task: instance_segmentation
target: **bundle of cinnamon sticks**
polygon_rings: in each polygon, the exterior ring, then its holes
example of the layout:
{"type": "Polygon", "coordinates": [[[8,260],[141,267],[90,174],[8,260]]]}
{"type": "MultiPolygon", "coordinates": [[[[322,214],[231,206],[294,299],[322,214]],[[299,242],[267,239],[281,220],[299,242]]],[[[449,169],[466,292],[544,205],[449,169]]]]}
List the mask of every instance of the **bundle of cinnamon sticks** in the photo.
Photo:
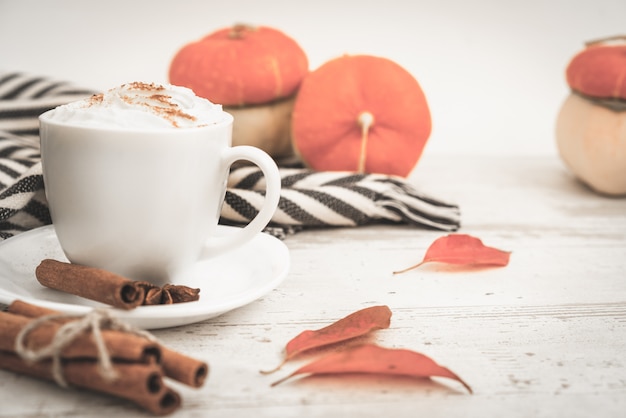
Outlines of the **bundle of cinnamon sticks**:
{"type": "MultiPolygon", "coordinates": [[[[102,328],[99,332],[110,361],[113,377],[103,374],[99,348],[93,333],[80,333],[67,344],[59,348],[60,372],[63,382],[72,387],[89,389],[127,399],[144,409],[156,415],[168,415],[181,406],[181,396],[164,382],[166,377],[195,388],[201,387],[208,375],[209,368],[207,364],[170,349],[152,339],[140,334],[114,328],[102,328]]],[[[58,312],[16,300],[8,307],[6,312],[0,312],[0,368],[42,379],[59,381],[50,358],[34,361],[25,357],[20,348],[35,350],[50,346],[62,326],[78,319],[62,315],[58,312]],[[30,329],[29,325],[38,325],[30,329]]]]}

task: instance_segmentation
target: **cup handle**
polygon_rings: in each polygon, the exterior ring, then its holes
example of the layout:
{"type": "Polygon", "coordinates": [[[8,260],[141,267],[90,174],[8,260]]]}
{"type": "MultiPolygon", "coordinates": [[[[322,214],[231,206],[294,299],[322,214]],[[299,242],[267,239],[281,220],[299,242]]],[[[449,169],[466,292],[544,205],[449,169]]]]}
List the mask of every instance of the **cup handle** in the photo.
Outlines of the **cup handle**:
{"type": "Polygon", "coordinates": [[[252,239],[265,228],[270,221],[279,203],[281,187],[281,180],[277,165],[271,157],[263,151],[253,146],[242,145],[226,149],[222,155],[222,165],[227,169],[235,162],[239,160],[247,160],[258,166],[261,170],[265,178],[266,184],[266,191],[263,205],[255,217],[244,227],[230,234],[210,239],[205,245],[204,253],[212,256],[223,253],[241,245],[252,239]]]}

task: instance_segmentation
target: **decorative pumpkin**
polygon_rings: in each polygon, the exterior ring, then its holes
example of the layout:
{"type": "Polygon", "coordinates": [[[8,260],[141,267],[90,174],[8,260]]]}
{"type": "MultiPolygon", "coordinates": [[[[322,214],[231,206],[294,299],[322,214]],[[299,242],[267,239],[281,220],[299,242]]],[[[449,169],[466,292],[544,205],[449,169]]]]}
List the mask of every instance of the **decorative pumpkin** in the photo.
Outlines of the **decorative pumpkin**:
{"type": "Polygon", "coordinates": [[[171,83],[191,88],[198,95],[225,106],[238,106],[254,104],[263,104],[293,95],[308,71],[308,61],[305,53],[295,41],[282,32],[272,28],[259,26],[236,25],[218,30],[195,42],[187,44],[176,54],[171,63],[169,77],[171,83]]]}
{"type": "Polygon", "coordinates": [[[590,43],[570,61],[566,71],[566,79],[572,91],[560,109],[556,126],[556,137],[559,153],[564,162],[577,177],[598,193],[615,196],[626,195],[626,43],[612,43],[623,37],[614,37],[590,43]]]}
{"type": "Polygon", "coordinates": [[[296,41],[274,28],[259,26],[237,25],[217,30],[201,39],[183,46],[175,55],[170,65],[169,78],[171,84],[188,87],[198,95],[220,104],[234,116],[233,145],[248,144],[258,146],[274,156],[288,155],[292,153],[290,134],[290,115],[294,97],[303,79],[308,72],[308,58],[296,41]]]}
{"type": "Polygon", "coordinates": [[[389,59],[367,55],[346,55],[331,60],[306,76],[297,95],[292,116],[292,139],[295,150],[305,164],[316,170],[351,171],[408,176],[418,162],[431,131],[431,117],[425,96],[416,79],[402,67],[389,59]]]}
{"type": "Polygon", "coordinates": [[[293,150],[291,140],[291,119],[295,96],[287,98],[264,105],[233,107],[223,107],[234,117],[233,132],[233,145],[253,145],[268,152],[271,156],[278,158],[287,157],[293,155],[293,150]]]}

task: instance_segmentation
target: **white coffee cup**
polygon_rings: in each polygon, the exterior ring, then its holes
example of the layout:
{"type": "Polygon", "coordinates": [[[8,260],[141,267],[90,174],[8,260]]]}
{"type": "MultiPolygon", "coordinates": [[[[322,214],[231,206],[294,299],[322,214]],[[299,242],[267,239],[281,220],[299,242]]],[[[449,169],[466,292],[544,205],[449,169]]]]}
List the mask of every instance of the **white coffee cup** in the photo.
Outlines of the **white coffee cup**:
{"type": "Polygon", "coordinates": [[[115,126],[82,126],[70,120],[58,120],[53,110],[40,115],[41,152],[45,190],[54,227],[62,249],[71,262],[105,269],[135,280],[147,280],[159,285],[180,280],[179,274],[198,260],[241,246],[259,233],[269,222],[277,206],[280,193],[280,177],[275,162],[265,152],[250,146],[231,146],[233,117],[224,111],[216,123],[182,128],[130,128],[115,126]],[[264,206],[249,224],[232,234],[217,237],[216,233],[230,165],[237,160],[246,160],[260,166],[267,183],[264,206]]]}

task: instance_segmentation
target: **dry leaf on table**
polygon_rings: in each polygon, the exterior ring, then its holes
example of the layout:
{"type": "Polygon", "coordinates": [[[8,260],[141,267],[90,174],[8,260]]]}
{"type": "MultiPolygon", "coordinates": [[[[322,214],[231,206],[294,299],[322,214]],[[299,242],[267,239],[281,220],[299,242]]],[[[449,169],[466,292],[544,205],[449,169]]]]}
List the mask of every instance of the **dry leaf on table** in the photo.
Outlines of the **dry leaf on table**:
{"type": "Polygon", "coordinates": [[[344,341],[364,335],[374,330],[388,328],[390,324],[391,315],[391,311],[388,306],[374,306],[357,311],[327,326],[318,330],[308,330],[304,331],[288,342],[285,349],[285,356],[282,362],[275,369],[268,371],[262,371],[265,375],[280,369],[286,362],[299,354],[309,350],[344,341]]]}
{"type": "Polygon", "coordinates": [[[417,268],[425,263],[436,262],[459,265],[486,266],[505,266],[509,263],[510,253],[496,248],[485,246],[479,238],[464,234],[452,234],[439,238],[432,243],[428,249],[422,261],[408,268],[399,271],[395,271],[394,274],[399,274],[417,268]]]}
{"type": "Polygon", "coordinates": [[[472,394],[472,388],[457,375],[448,369],[438,364],[430,358],[420,353],[404,349],[393,349],[381,347],[373,344],[365,344],[329,354],[302,367],[285,377],[273,383],[273,387],[297,375],[310,374],[324,375],[335,374],[358,373],[410,376],[419,378],[442,377],[455,380],[462,384],[472,394]]]}

